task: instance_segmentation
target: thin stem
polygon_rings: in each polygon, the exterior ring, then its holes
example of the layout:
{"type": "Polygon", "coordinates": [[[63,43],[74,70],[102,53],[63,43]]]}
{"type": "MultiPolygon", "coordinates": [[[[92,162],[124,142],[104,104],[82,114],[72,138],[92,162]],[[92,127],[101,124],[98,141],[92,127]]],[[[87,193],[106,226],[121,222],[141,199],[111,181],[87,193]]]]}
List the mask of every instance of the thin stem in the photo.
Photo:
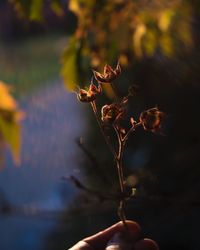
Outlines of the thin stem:
{"type": "Polygon", "coordinates": [[[137,123],[131,127],[124,137],[121,139],[124,141],[126,141],[129,137],[132,132],[136,130],[135,129],[141,125],[141,123],[139,122],[137,123]]]}
{"type": "Polygon", "coordinates": [[[119,181],[120,186],[121,196],[120,202],[118,208],[118,214],[123,223],[125,228],[127,229],[126,219],[125,212],[125,188],[124,183],[123,164],[123,155],[126,143],[130,135],[137,127],[141,125],[141,123],[139,122],[135,124],[134,124],[124,136],[122,134],[120,131],[120,129],[114,123],[113,127],[116,133],[118,141],[118,151],[116,161],[117,168],[119,181]]]}
{"type": "Polygon", "coordinates": [[[125,209],[125,202],[124,195],[125,191],[124,182],[123,167],[122,163],[123,159],[123,154],[125,146],[125,141],[122,140],[122,137],[120,132],[116,126],[114,126],[114,128],[116,132],[118,140],[118,146],[119,144],[118,152],[116,160],[118,175],[120,187],[121,195],[121,197],[118,209],[118,214],[120,218],[124,224],[125,227],[127,227],[126,223],[125,209]]]}
{"type": "Polygon", "coordinates": [[[124,149],[125,143],[123,143],[123,142],[120,138],[119,143],[119,149],[117,159],[117,163],[118,173],[119,177],[120,187],[122,194],[124,193],[124,179],[122,166],[122,162],[124,149]]]}
{"type": "Polygon", "coordinates": [[[99,126],[101,132],[106,142],[106,143],[108,146],[115,159],[117,158],[117,155],[114,148],[111,144],[105,132],[100,119],[97,112],[97,109],[95,101],[92,101],[91,104],[93,111],[95,115],[95,117],[99,126]]]}

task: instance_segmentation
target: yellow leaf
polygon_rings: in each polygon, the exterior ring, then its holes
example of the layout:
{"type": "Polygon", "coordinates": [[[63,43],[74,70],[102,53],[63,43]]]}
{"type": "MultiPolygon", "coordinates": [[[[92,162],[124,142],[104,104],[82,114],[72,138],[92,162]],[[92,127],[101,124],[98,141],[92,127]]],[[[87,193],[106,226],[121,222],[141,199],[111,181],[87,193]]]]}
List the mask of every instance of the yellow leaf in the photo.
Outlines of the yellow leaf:
{"type": "Polygon", "coordinates": [[[42,21],[43,19],[43,15],[42,11],[43,5],[43,3],[44,5],[43,0],[32,0],[31,6],[30,9],[30,19],[36,21],[42,21]]]}
{"type": "Polygon", "coordinates": [[[0,131],[2,135],[3,139],[7,145],[8,145],[11,150],[12,155],[15,163],[17,166],[20,164],[20,158],[21,140],[21,128],[19,124],[14,122],[11,122],[7,121],[0,116],[0,131]]]}
{"type": "Polygon", "coordinates": [[[173,10],[169,9],[167,10],[165,10],[161,12],[159,17],[158,24],[159,27],[161,31],[166,32],[169,28],[172,22],[172,19],[175,14],[173,10]]]}
{"type": "Polygon", "coordinates": [[[145,51],[148,56],[152,56],[154,54],[157,44],[157,35],[155,31],[156,30],[150,29],[148,29],[145,35],[143,44],[145,51]]]}
{"type": "Polygon", "coordinates": [[[80,5],[78,0],[70,0],[68,6],[69,10],[70,10],[76,14],[77,15],[79,15],[81,10],[80,5]]]}
{"type": "Polygon", "coordinates": [[[4,145],[1,134],[0,135],[0,169],[1,171],[4,167],[4,162],[5,164],[3,152],[4,150],[4,145]]]}
{"type": "Polygon", "coordinates": [[[63,16],[64,14],[64,12],[60,3],[56,1],[52,1],[54,2],[51,2],[51,7],[53,11],[54,11],[57,16],[63,16]]]}
{"type": "Polygon", "coordinates": [[[165,54],[167,56],[173,56],[174,51],[173,48],[173,41],[171,36],[169,35],[171,34],[164,33],[160,36],[159,43],[160,47],[164,55],[165,54]]]}
{"type": "Polygon", "coordinates": [[[0,109],[5,110],[12,111],[16,110],[17,106],[17,104],[13,97],[11,96],[10,91],[10,87],[6,85],[6,84],[1,81],[0,82],[0,109]]]}

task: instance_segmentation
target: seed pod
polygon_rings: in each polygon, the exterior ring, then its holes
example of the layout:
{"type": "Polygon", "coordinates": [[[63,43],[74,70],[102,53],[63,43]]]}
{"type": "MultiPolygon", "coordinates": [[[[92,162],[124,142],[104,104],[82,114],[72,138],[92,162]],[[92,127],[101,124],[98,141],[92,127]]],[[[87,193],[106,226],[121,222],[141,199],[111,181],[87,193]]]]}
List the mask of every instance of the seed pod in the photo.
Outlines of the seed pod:
{"type": "Polygon", "coordinates": [[[165,115],[163,115],[165,114],[156,107],[145,111],[141,113],[140,118],[139,118],[142,125],[145,130],[153,132],[159,132],[161,128],[161,124],[165,115]]]}
{"type": "Polygon", "coordinates": [[[101,95],[101,87],[99,84],[97,88],[92,82],[89,87],[89,90],[80,89],[78,95],[77,93],[77,97],[79,101],[84,102],[86,103],[91,102],[95,100],[100,93],[101,95]]]}
{"type": "Polygon", "coordinates": [[[93,71],[95,79],[99,82],[104,83],[109,83],[116,79],[121,73],[121,68],[119,64],[119,62],[114,70],[110,65],[106,64],[104,67],[104,71],[103,74],[100,73],[96,71],[93,71]]]}
{"type": "Polygon", "coordinates": [[[124,118],[126,111],[124,107],[118,104],[112,103],[114,104],[108,105],[104,105],[101,110],[101,117],[102,121],[111,124],[116,123],[120,121],[124,118]]]}

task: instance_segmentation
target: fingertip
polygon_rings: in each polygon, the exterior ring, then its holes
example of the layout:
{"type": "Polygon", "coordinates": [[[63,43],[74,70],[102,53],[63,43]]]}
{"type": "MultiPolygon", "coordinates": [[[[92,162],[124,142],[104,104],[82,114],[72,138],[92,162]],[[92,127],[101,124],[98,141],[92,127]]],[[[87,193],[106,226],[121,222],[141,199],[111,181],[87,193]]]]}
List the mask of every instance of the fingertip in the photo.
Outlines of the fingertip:
{"type": "Polygon", "coordinates": [[[94,250],[90,247],[92,246],[89,246],[89,244],[83,241],[79,241],[78,243],[68,250],[94,250]]]}
{"type": "Polygon", "coordinates": [[[134,248],[134,250],[159,250],[159,248],[156,242],[150,239],[146,238],[143,239],[135,243],[134,248]]]}

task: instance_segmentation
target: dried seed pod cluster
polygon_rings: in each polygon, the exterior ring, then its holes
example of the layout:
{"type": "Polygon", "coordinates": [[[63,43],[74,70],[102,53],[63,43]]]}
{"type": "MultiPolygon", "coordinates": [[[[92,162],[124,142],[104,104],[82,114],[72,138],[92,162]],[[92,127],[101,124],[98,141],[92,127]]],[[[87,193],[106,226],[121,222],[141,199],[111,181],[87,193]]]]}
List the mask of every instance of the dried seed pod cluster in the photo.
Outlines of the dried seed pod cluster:
{"type": "MultiPolygon", "coordinates": [[[[94,103],[99,96],[102,92],[102,84],[111,84],[121,73],[121,67],[118,61],[116,68],[113,68],[107,64],[104,67],[103,73],[98,72],[93,70],[94,78],[97,82],[97,87],[92,81],[90,84],[88,90],[84,89],[79,89],[77,96],[78,100],[85,103],[94,103]]],[[[104,105],[101,109],[101,122],[113,125],[116,125],[126,118],[127,110],[128,97],[133,96],[132,91],[131,94],[129,93],[127,97],[125,97],[120,101],[109,104],[104,105]]],[[[132,128],[139,124],[143,126],[144,130],[154,132],[160,132],[163,119],[165,114],[156,107],[142,112],[139,118],[139,122],[135,121],[135,120],[132,116],[130,122],[132,128]]],[[[130,86],[129,91],[130,92],[130,88],[133,89],[130,86]]],[[[138,85],[137,88],[138,90],[138,85]]]]}
{"type": "Polygon", "coordinates": [[[140,126],[145,130],[152,132],[161,132],[161,127],[165,114],[156,107],[143,111],[140,115],[138,123],[133,117],[129,117],[129,126],[124,127],[123,125],[126,120],[128,121],[128,115],[127,108],[128,102],[130,97],[134,96],[135,90],[139,90],[136,87],[129,89],[129,92],[127,96],[123,98],[119,98],[114,102],[110,104],[106,104],[99,110],[96,105],[96,101],[102,92],[102,84],[109,84],[114,90],[112,83],[121,73],[121,68],[119,62],[114,70],[110,65],[105,65],[103,74],[93,70],[94,78],[97,82],[97,86],[92,82],[91,82],[88,90],[84,89],[80,89],[77,95],[78,100],[85,103],[90,103],[103,136],[112,153],[115,160],[119,179],[120,191],[120,197],[121,197],[118,209],[118,214],[120,219],[125,223],[126,218],[124,208],[127,197],[125,190],[125,185],[123,169],[123,154],[126,144],[126,142],[131,134],[140,126]],[[105,124],[110,126],[115,131],[118,141],[118,146],[116,147],[105,130],[105,124]]]}

